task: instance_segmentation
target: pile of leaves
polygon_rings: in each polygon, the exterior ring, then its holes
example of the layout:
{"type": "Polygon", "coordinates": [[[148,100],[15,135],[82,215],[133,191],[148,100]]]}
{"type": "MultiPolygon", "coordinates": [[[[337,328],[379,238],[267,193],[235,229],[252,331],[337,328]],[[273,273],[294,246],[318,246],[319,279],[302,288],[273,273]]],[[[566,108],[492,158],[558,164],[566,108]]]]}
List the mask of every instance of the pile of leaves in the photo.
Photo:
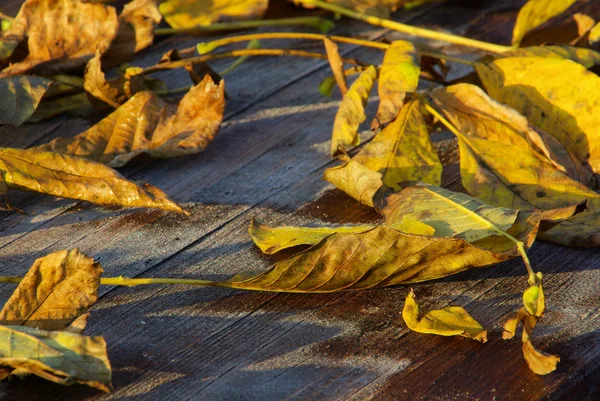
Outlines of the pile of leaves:
{"type": "MultiPolygon", "coordinates": [[[[375,209],[383,218],[383,224],[309,227],[270,227],[253,221],[248,232],[260,250],[268,254],[300,245],[311,246],[259,273],[241,273],[225,281],[152,279],[100,278],[101,266],[77,250],[56,252],[36,261],[25,278],[3,277],[0,281],[20,283],[0,313],[0,371],[3,377],[33,374],[61,384],[83,383],[109,392],[111,373],[103,338],[82,336],[88,309],[97,299],[97,285],[180,284],[204,285],[261,291],[319,293],[373,288],[431,280],[521,257],[527,270],[529,286],[523,293],[523,307],[505,325],[504,339],[513,338],[521,322],[524,360],[536,374],[552,373],[560,358],[535,349],[531,333],[546,309],[541,273],[534,271],[526,253],[537,238],[565,246],[600,247],[600,195],[597,191],[600,162],[600,78],[592,70],[600,64],[600,54],[592,48],[598,44],[600,29],[590,17],[578,14],[566,21],[577,29],[558,29],[547,21],[566,11],[574,2],[531,0],[519,11],[511,48],[444,35],[443,39],[489,50],[472,65],[472,73],[448,82],[448,60],[462,61],[403,40],[386,43],[315,34],[261,34],[232,37],[198,45],[197,49],[169,52],[148,68],[119,66],[108,79],[104,72],[127,61],[136,52],[151,44],[162,15],[176,33],[218,26],[222,19],[260,18],[268,7],[267,1],[215,2],[168,0],[157,6],[152,0],[133,0],[118,14],[112,5],[74,0],[26,0],[17,16],[4,25],[0,45],[0,90],[3,96],[0,123],[17,126],[69,111],[84,115],[94,110],[107,116],[74,138],[60,138],[30,149],[0,148],[1,194],[12,188],[107,205],[157,208],[182,213],[186,212],[156,187],[132,182],[115,171],[139,156],[169,158],[202,152],[215,137],[223,117],[225,102],[224,80],[205,61],[226,57],[286,55],[329,59],[333,74],[319,89],[330,93],[336,83],[343,97],[333,124],[331,155],[342,163],[325,171],[324,178],[357,201],[375,209]],[[453,133],[459,149],[461,180],[467,195],[441,187],[443,166],[429,135],[440,128],[453,133]],[[176,105],[160,96],[171,94],[152,73],[174,68],[186,68],[193,83],[176,105]],[[325,54],[291,50],[257,48],[255,40],[274,38],[323,40],[325,54]],[[353,43],[385,50],[381,66],[340,57],[339,43],[353,43]],[[359,128],[367,119],[365,107],[376,81],[380,104],[370,124],[375,136],[362,146],[359,128]],[[248,49],[221,53],[210,53],[219,46],[253,40],[248,49]],[[418,91],[420,78],[440,83],[432,90],[418,91]],[[52,31],[44,21],[51,19],[66,28],[52,31]],[[359,75],[350,86],[346,80],[350,75],[359,75]]],[[[454,306],[420,315],[414,292],[409,291],[401,316],[412,331],[449,336],[459,335],[486,342],[488,332],[462,308],[454,306]]],[[[393,21],[366,17],[366,12],[382,17],[401,6],[411,7],[424,2],[386,1],[359,2],[306,0],[302,6],[323,8],[388,27],[393,21]]]]}

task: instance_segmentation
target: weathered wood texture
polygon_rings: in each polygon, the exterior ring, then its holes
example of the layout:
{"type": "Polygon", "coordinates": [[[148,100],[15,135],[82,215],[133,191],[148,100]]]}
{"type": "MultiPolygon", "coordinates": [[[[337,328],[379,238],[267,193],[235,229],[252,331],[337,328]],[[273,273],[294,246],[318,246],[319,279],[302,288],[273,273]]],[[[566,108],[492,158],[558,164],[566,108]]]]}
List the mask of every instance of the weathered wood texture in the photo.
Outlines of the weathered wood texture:
{"type": "MultiPolygon", "coordinates": [[[[598,399],[600,320],[600,252],[596,250],[566,249],[539,242],[531,251],[532,262],[546,277],[548,312],[536,330],[536,344],[563,357],[557,372],[542,378],[530,372],[522,358],[520,340],[502,341],[501,324],[519,307],[526,280],[524,268],[518,260],[413,287],[425,309],[454,304],[464,306],[490,331],[490,341],[484,345],[467,339],[422,335],[407,331],[400,314],[407,287],[317,295],[254,293],[214,288],[193,288],[176,286],[125,288],[103,287],[85,333],[105,335],[114,371],[115,393],[105,394],[80,386],[65,388],[33,378],[0,384],[0,394],[7,400],[76,400],[80,399],[175,400],[268,400],[291,399],[316,400],[378,399],[387,400],[519,400],[598,399]]],[[[246,230],[251,217],[273,224],[340,223],[377,222],[378,216],[321,180],[324,168],[337,164],[329,159],[329,137],[340,93],[329,99],[321,97],[316,88],[321,79],[330,74],[326,63],[317,60],[254,58],[225,78],[229,97],[226,120],[214,143],[200,155],[173,160],[149,161],[121,170],[129,177],[154,183],[193,212],[188,219],[158,211],[121,211],[30,194],[15,194],[11,201],[31,214],[4,213],[0,220],[0,275],[22,275],[37,257],[59,249],[76,247],[100,260],[107,276],[221,278],[243,270],[265,268],[277,258],[262,256],[250,241],[246,230]]],[[[489,2],[456,2],[396,13],[396,20],[482,37],[502,43],[509,43],[513,20],[523,1],[489,2]]],[[[19,128],[0,127],[0,146],[26,147],[85,130],[93,120],[63,117],[19,128]]],[[[187,48],[202,39],[187,37],[165,38],[136,57],[134,64],[149,65],[171,48],[187,48]]],[[[390,32],[344,19],[338,23],[334,33],[379,39],[390,32]]],[[[378,51],[342,46],[345,55],[375,62],[382,58],[378,51]]],[[[456,164],[446,167],[445,182],[451,189],[461,189],[456,164]]],[[[171,87],[182,86],[186,79],[184,73],[170,72],[162,75],[171,87]]],[[[275,41],[267,45],[321,48],[319,43],[275,41]]],[[[6,300],[15,286],[0,286],[0,301],[6,300]]]]}

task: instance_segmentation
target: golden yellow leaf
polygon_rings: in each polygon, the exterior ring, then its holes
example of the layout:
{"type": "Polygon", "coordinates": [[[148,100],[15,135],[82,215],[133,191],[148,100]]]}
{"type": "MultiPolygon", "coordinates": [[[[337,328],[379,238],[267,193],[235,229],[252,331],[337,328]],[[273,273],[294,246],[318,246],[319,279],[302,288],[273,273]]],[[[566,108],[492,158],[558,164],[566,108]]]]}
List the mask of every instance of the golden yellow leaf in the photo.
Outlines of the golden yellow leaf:
{"type": "Polygon", "coordinates": [[[23,326],[0,326],[0,365],[5,369],[2,379],[10,375],[21,376],[33,374],[50,381],[64,385],[71,385],[75,383],[81,383],[107,392],[111,391],[111,368],[106,352],[106,343],[101,336],[87,337],[72,333],[61,331],[45,331],[23,326]]]}
{"type": "Polygon", "coordinates": [[[531,124],[544,130],[552,135],[573,155],[582,163],[589,163],[595,173],[600,172],[600,132],[597,128],[600,124],[600,114],[595,111],[600,103],[600,78],[581,65],[567,60],[533,57],[512,57],[496,60],[488,65],[478,65],[476,69],[490,96],[496,100],[512,107],[525,116],[531,124]]]}
{"type": "Polygon", "coordinates": [[[0,103],[0,124],[9,124],[15,126],[19,126],[29,119],[29,117],[33,114],[42,98],[54,82],[46,78],[35,76],[21,75],[19,76],[0,78],[0,95],[2,100],[0,103]]]}
{"type": "Polygon", "coordinates": [[[371,125],[372,129],[376,129],[383,125],[384,126],[396,118],[404,103],[405,94],[416,91],[418,84],[420,72],[420,57],[418,51],[412,43],[405,41],[393,41],[386,51],[379,74],[378,91],[380,102],[378,108],[377,114],[371,125]]]}
{"type": "Polygon", "coordinates": [[[353,160],[351,160],[339,166],[327,169],[324,173],[324,179],[331,183],[344,192],[361,203],[369,206],[373,206],[373,197],[383,184],[381,173],[373,171],[361,164],[353,160]]]}
{"type": "Polygon", "coordinates": [[[37,192],[61,197],[87,201],[98,204],[111,205],[118,205],[128,207],[138,207],[157,208],[184,213],[180,206],[170,200],[162,191],[148,184],[140,186],[122,176],[116,171],[102,164],[81,158],[35,149],[24,149],[0,148],[0,158],[1,190],[6,191],[7,187],[21,190],[37,192]]]}
{"type": "Polygon", "coordinates": [[[476,320],[472,318],[464,308],[455,306],[450,306],[440,310],[431,310],[419,320],[419,307],[416,301],[414,292],[411,290],[407,296],[402,313],[402,316],[408,328],[419,333],[430,334],[435,334],[443,336],[454,336],[459,335],[479,341],[483,342],[487,342],[487,332],[476,320]]]}
{"type": "Polygon", "coordinates": [[[592,49],[564,45],[562,46],[535,46],[522,48],[511,50],[494,56],[497,58],[516,57],[542,57],[547,58],[572,60],[582,65],[587,68],[591,68],[595,65],[600,64],[600,53],[592,49]]]}
{"type": "MultiPolygon", "coordinates": [[[[570,178],[568,174],[535,148],[527,135],[526,127],[521,124],[516,125],[518,114],[491,100],[480,90],[472,85],[463,84],[432,92],[432,96],[449,120],[459,130],[459,141],[462,184],[470,194],[489,204],[523,210],[544,209],[552,209],[581,203],[600,196],[584,185],[570,178]]],[[[571,170],[574,174],[582,171],[576,168],[571,170]]]]}
{"type": "Polygon", "coordinates": [[[60,330],[66,328],[95,303],[102,269],[94,260],[75,249],[71,251],[65,250],[52,253],[36,260],[0,312],[0,324],[14,326],[26,326],[46,330],[60,330]]]}
{"type": "Polygon", "coordinates": [[[327,37],[324,40],[324,44],[326,51],[327,57],[336,81],[340,89],[342,96],[345,96],[348,90],[346,79],[344,72],[344,65],[339,53],[337,44],[327,37]]]}
{"type": "MultiPolygon", "coordinates": [[[[29,53],[25,59],[17,63],[12,64],[0,72],[0,78],[18,74],[31,70],[35,67],[48,74],[82,67],[93,55],[97,47],[106,50],[117,33],[119,23],[114,7],[96,3],[89,3],[76,0],[27,0],[23,5],[10,29],[2,38],[3,43],[6,39],[10,48],[14,42],[19,43],[27,38],[28,49],[29,53]]],[[[4,59],[11,54],[12,50],[3,53],[4,59]]],[[[2,49],[7,48],[3,44],[2,49]]]]}
{"type": "Polygon", "coordinates": [[[540,239],[552,242],[552,243],[564,246],[577,247],[600,247],[600,206],[598,201],[595,197],[593,205],[594,208],[572,217],[547,231],[538,235],[540,239]]]}
{"type": "Polygon", "coordinates": [[[139,154],[145,153],[155,158],[168,158],[197,153],[205,149],[215,136],[222,120],[224,109],[224,81],[216,86],[208,74],[201,83],[191,88],[176,107],[165,102],[152,92],[146,91],[138,93],[107,117],[91,128],[73,138],[59,138],[37,148],[67,155],[76,156],[96,161],[114,167],[122,166],[139,154]]]}
{"type": "Polygon", "coordinates": [[[261,224],[252,219],[249,229],[249,234],[256,245],[260,248],[263,253],[272,254],[284,249],[300,245],[313,245],[319,243],[322,239],[335,233],[360,233],[374,228],[374,225],[345,226],[327,227],[301,227],[287,226],[273,227],[261,224]]]}
{"type": "Polygon", "coordinates": [[[353,159],[373,171],[381,173],[383,184],[395,190],[399,190],[403,181],[419,181],[437,185],[441,184],[442,165],[437,154],[431,145],[427,126],[419,108],[419,102],[411,101],[402,107],[396,119],[375,136],[353,159]]]}
{"type": "MultiPolygon", "coordinates": [[[[327,2],[364,13],[383,18],[388,18],[391,12],[396,10],[407,2],[403,0],[326,0],[327,2]]],[[[298,0],[294,0],[295,3],[307,8],[313,8],[309,2],[301,2],[298,0]]]]}
{"type": "Polygon", "coordinates": [[[599,41],[600,43],[600,22],[595,24],[596,25],[590,29],[588,37],[588,41],[590,45],[594,45],[595,46],[599,41]]]}
{"type": "Polygon", "coordinates": [[[334,233],[307,250],[299,253],[288,259],[280,262],[267,271],[258,274],[242,273],[224,282],[212,282],[211,285],[250,290],[282,292],[332,292],[344,290],[354,290],[425,281],[443,277],[471,268],[488,266],[513,257],[480,249],[461,239],[455,238],[438,238],[403,233],[386,226],[379,226],[360,233],[334,233]]]}
{"type": "Polygon", "coordinates": [[[551,225],[566,219],[578,212],[577,207],[568,207],[561,209],[543,212],[526,212],[487,205],[480,200],[464,194],[427,184],[415,184],[384,198],[379,206],[388,226],[406,232],[417,234],[421,232],[409,231],[414,223],[425,224],[434,230],[432,235],[436,237],[450,237],[463,239],[480,248],[495,252],[518,256],[517,241],[522,242],[527,249],[533,244],[542,221],[551,225]]]}
{"type": "Polygon", "coordinates": [[[355,82],[351,86],[349,90],[342,100],[335,118],[332,136],[331,152],[332,156],[338,153],[338,148],[348,145],[353,146],[357,146],[360,142],[360,138],[358,134],[358,127],[366,118],[364,109],[374,82],[377,77],[377,71],[374,66],[369,66],[366,70],[362,72],[355,82]]]}
{"type": "Polygon", "coordinates": [[[566,11],[576,0],[554,0],[550,1],[546,0],[530,0],[520,9],[513,31],[513,36],[512,41],[513,45],[518,45],[526,34],[528,32],[552,18],[566,11]]]}
{"type": "Polygon", "coordinates": [[[110,67],[128,61],[132,55],[149,46],[153,43],[155,26],[161,21],[161,15],[154,0],[133,0],[125,5],[118,19],[119,25],[116,36],[108,48],[103,56],[103,64],[110,67]]]}
{"type": "Polygon", "coordinates": [[[174,28],[190,28],[196,26],[206,26],[223,19],[231,20],[234,19],[243,19],[258,18],[262,16],[268,7],[268,0],[167,0],[159,5],[159,10],[169,25],[174,28]]]}
{"type": "Polygon", "coordinates": [[[542,25],[526,34],[521,41],[520,46],[530,46],[543,45],[548,43],[557,44],[569,44],[573,45],[578,44],[594,25],[595,23],[594,19],[587,15],[578,13],[572,15],[566,16],[556,23],[542,25]]]}

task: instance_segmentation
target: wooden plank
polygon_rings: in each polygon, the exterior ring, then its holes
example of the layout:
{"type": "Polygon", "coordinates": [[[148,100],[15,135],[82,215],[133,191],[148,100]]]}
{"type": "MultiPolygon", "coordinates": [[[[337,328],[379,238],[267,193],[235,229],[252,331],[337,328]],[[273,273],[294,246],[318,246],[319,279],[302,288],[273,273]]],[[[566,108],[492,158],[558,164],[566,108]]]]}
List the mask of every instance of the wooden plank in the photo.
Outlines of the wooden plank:
{"type": "MultiPolygon", "coordinates": [[[[570,361],[563,361],[559,373],[543,379],[531,374],[522,361],[518,341],[506,343],[499,339],[499,325],[518,305],[526,281],[519,261],[414,287],[425,308],[441,307],[450,303],[464,305],[487,327],[495,327],[491,341],[484,345],[464,339],[448,339],[409,333],[401,322],[400,309],[407,289],[402,287],[351,293],[310,295],[253,293],[211,288],[153,287],[106,290],[93,312],[88,333],[105,335],[114,369],[116,393],[104,397],[80,386],[65,389],[33,379],[0,386],[0,393],[7,399],[239,399],[415,399],[480,398],[517,399],[525,394],[532,399],[543,399],[554,393],[558,397],[585,380],[585,368],[597,365],[599,353],[592,349],[597,323],[597,291],[591,283],[597,282],[598,254],[541,244],[532,249],[532,262],[546,273],[550,311],[539,327],[538,344],[557,346],[564,341],[570,361]],[[576,324],[571,314],[579,314],[576,324]]],[[[231,117],[215,143],[201,156],[146,164],[143,169],[126,169],[135,179],[146,179],[164,188],[178,200],[190,203],[193,214],[188,220],[160,212],[116,213],[103,209],[47,199],[35,200],[30,207],[43,213],[37,216],[10,216],[0,254],[3,259],[2,274],[22,274],[35,256],[73,245],[100,258],[108,274],[218,278],[246,269],[262,269],[275,259],[262,256],[250,243],[245,231],[251,215],[272,223],[301,224],[316,220],[343,223],[373,222],[377,216],[320,180],[323,169],[333,164],[326,153],[336,102],[319,98],[313,88],[328,73],[321,63],[308,63],[314,69],[297,79],[282,80],[270,96],[255,95],[260,102],[231,117]]],[[[277,79],[282,69],[263,71],[271,64],[259,61],[238,73],[261,70],[264,78],[277,79]]],[[[445,15],[449,21],[454,13],[469,20],[463,9],[449,6],[445,15]]],[[[448,183],[459,183],[454,167],[445,177],[448,183]]],[[[2,286],[0,294],[4,299],[14,287],[2,286]]],[[[246,88],[242,77],[234,88],[246,88]]],[[[368,54],[358,50],[351,56],[368,54]]]]}

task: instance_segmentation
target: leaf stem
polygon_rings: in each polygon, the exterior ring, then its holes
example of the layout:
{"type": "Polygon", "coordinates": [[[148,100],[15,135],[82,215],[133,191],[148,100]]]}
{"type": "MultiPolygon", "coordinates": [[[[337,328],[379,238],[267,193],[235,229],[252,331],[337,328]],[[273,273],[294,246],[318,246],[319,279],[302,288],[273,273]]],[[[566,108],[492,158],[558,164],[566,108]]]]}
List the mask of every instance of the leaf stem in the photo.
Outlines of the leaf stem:
{"type": "MultiPolygon", "coordinates": [[[[534,285],[536,281],[536,277],[530,262],[523,242],[517,239],[494,225],[485,219],[481,218],[484,222],[488,223],[489,227],[511,241],[517,246],[517,250],[523,261],[528,273],[528,280],[531,285],[534,285]]],[[[419,99],[428,111],[433,115],[454,134],[460,139],[469,142],[460,131],[434,108],[429,103],[426,99],[419,99]]]]}
{"type": "Polygon", "coordinates": [[[510,50],[511,47],[504,46],[476,40],[459,36],[412,26],[400,23],[395,21],[372,16],[337,5],[320,0],[299,0],[302,4],[318,7],[335,13],[366,22],[370,24],[378,26],[407,34],[429,39],[445,41],[446,42],[478,49],[494,53],[501,53],[510,50]]]}
{"type": "MultiPolygon", "coordinates": [[[[183,67],[197,63],[205,62],[210,60],[244,56],[291,56],[323,59],[327,60],[327,56],[323,54],[298,50],[280,49],[241,49],[228,52],[198,56],[171,62],[158,64],[145,69],[142,73],[147,74],[159,71],[183,67]]],[[[354,65],[365,65],[367,64],[353,59],[342,59],[344,63],[354,65]]]]}
{"type": "MultiPolygon", "coordinates": [[[[207,280],[191,279],[161,278],[128,278],[121,276],[116,277],[108,277],[100,279],[100,284],[103,285],[127,286],[148,285],[156,284],[157,285],[185,285],[208,286],[220,286],[220,282],[211,281],[207,280]]],[[[16,284],[20,283],[23,277],[19,276],[0,276],[0,283],[12,283],[16,284]]]]}
{"type": "Polygon", "coordinates": [[[300,17],[265,20],[251,20],[230,22],[216,23],[210,25],[181,28],[159,28],[154,31],[154,35],[168,35],[184,33],[185,34],[200,34],[210,32],[226,31],[262,27],[289,26],[305,26],[314,27],[324,34],[336,25],[330,20],[320,17],[314,17],[300,17]]]}
{"type": "MultiPolygon", "coordinates": [[[[385,51],[390,45],[386,43],[377,42],[349,37],[341,36],[332,36],[319,34],[307,33],[278,32],[276,33],[259,33],[227,37],[208,42],[199,43],[196,48],[200,55],[209,53],[219,47],[230,44],[246,41],[268,39],[293,39],[316,40],[321,41],[327,37],[335,42],[342,43],[352,44],[365,47],[377,48],[385,51]]],[[[476,65],[477,62],[451,56],[441,53],[432,52],[424,50],[419,50],[423,55],[467,65],[476,65]]]]}

